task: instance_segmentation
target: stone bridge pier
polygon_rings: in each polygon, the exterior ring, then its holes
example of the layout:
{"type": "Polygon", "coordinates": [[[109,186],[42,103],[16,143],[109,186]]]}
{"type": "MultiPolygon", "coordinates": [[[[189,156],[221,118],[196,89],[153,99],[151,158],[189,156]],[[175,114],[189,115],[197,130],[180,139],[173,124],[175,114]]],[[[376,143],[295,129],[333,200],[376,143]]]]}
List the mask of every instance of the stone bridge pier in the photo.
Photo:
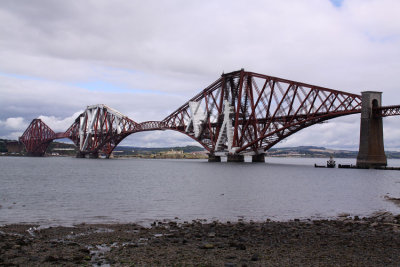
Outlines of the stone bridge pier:
{"type": "Polygon", "coordinates": [[[360,137],[359,151],[356,164],[358,168],[367,168],[382,167],[387,165],[387,161],[384,149],[383,132],[382,117],[376,115],[373,111],[374,108],[381,107],[381,99],[382,93],[380,92],[367,91],[362,93],[362,105],[361,114],[360,137]]]}

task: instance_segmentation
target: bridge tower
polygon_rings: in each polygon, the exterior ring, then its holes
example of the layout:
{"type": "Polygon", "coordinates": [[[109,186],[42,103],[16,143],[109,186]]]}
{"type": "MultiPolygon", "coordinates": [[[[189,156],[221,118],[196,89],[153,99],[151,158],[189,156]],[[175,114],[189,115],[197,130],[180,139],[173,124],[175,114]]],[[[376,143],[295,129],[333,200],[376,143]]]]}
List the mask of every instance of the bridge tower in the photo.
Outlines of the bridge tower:
{"type": "Polygon", "coordinates": [[[387,159],[384,151],[383,132],[382,117],[375,114],[374,109],[381,107],[381,99],[382,93],[380,92],[367,91],[362,93],[362,105],[361,114],[360,137],[359,152],[357,158],[357,167],[362,168],[373,168],[387,165],[387,159]]]}

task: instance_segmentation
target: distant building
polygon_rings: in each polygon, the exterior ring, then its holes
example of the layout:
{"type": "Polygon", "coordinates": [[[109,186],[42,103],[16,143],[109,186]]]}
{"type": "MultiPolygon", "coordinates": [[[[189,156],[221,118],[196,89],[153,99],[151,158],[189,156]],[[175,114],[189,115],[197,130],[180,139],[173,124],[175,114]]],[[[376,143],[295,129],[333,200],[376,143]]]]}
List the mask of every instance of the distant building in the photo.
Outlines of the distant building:
{"type": "Polygon", "coordinates": [[[54,148],[53,151],[73,151],[76,149],[74,148],[54,148]]]}
{"type": "Polygon", "coordinates": [[[6,142],[6,146],[8,153],[21,153],[24,147],[23,144],[17,141],[8,141],[10,142],[6,142]]]}
{"type": "Polygon", "coordinates": [[[162,154],[168,155],[172,155],[183,154],[183,150],[177,150],[171,149],[170,151],[162,152],[162,154]]]}

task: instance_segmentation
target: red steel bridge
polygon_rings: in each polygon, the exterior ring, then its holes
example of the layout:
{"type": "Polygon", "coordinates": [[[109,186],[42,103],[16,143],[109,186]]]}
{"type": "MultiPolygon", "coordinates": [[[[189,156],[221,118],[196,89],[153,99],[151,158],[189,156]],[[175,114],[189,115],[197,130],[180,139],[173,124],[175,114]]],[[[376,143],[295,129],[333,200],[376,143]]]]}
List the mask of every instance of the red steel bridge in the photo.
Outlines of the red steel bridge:
{"type": "MultiPolygon", "coordinates": [[[[264,161],[264,153],[280,141],[300,130],[321,122],[338,117],[362,112],[364,110],[366,123],[365,130],[369,127],[378,127],[378,140],[381,123],[381,118],[385,116],[400,115],[400,106],[381,107],[381,92],[363,92],[363,96],[345,92],[246,71],[242,70],[224,74],[217,80],[192,98],[167,117],[160,121],[149,121],[138,123],[112,108],[105,105],[96,105],[88,106],[86,110],[76,118],[75,122],[63,133],[56,133],[52,130],[40,119],[34,119],[20,138],[29,155],[43,156],[49,143],[56,139],[67,138],[71,139],[79,149],[79,156],[97,157],[100,152],[109,157],[115,147],[128,135],[143,131],[162,130],[174,130],[182,133],[197,141],[209,152],[209,161],[220,161],[220,156],[228,156],[228,161],[243,161],[244,155],[251,155],[254,161],[264,161]],[[378,126],[372,126],[371,121],[377,121],[378,126]]],[[[371,148],[365,147],[365,152],[370,154],[382,152],[371,152],[371,148]]],[[[372,139],[372,151],[377,146],[372,139]]],[[[382,150],[383,152],[383,135],[382,137],[382,150]]]]}

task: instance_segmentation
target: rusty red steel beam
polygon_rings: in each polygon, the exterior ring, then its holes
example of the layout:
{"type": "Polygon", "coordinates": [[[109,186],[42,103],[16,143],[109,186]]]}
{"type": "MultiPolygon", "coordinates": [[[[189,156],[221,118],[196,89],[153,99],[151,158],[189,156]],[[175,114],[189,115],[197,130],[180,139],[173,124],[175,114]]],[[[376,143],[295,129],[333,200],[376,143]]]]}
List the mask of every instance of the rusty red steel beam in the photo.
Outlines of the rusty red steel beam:
{"type": "Polygon", "coordinates": [[[23,134],[19,139],[20,142],[23,143],[28,154],[36,156],[43,156],[45,153],[50,142],[56,138],[56,133],[51,129],[40,119],[34,119],[30,124],[23,134]]]}
{"type": "Polygon", "coordinates": [[[265,135],[261,138],[257,139],[245,146],[241,148],[237,151],[238,153],[244,150],[249,147],[260,139],[266,139],[264,149],[265,151],[269,149],[285,138],[301,130],[316,124],[321,123],[327,120],[346,115],[360,113],[360,111],[354,111],[350,113],[348,112],[332,114],[326,114],[321,116],[313,117],[307,117],[301,120],[297,121],[293,121],[289,124],[285,124],[280,128],[272,131],[265,135]]]}
{"type": "Polygon", "coordinates": [[[74,144],[79,147],[79,128],[80,118],[82,115],[82,114],[78,116],[78,117],[72,125],[68,128],[64,134],[65,137],[68,138],[73,141],[74,144]]]}
{"type": "Polygon", "coordinates": [[[89,142],[88,150],[86,152],[92,153],[101,151],[107,155],[110,155],[117,145],[127,136],[139,129],[139,124],[135,122],[126,116],[120,117],[112,112],[108,112],[107,107],[104,107],[104,114],[102,115],[98,111],[96,117],[96,122],[93,129],[94,135],[90,137],[86,135],[86,138],[93,138],[89,142]],[[119,126],[120,132],[112,127],[115,124],[119,126]]]}
{"type": "Polygon", "coordinates": [[[135,132],[145,131],[160,130],[164,130],[166,129],[164,123],[161,121],[147,121],[140,123],[137,131],[135,132]]]}
{"type": "Polygon", "coordinates": [[[64,132],[60,132],[56,133],[56,135],[54,139],[62,139],[69,138],[69,136],[64,132]]]}
{"type": "MultiPolygon", "coordinates": [[[[102,115],[98,112],[91,120],[93,129],[88,130],[88,119],[84,120],[85,112],[80,115],[65,133],[56,133],[50,138],[70,138],[76,145],[81,146],[85,142],[85,152],[97,152],[101,151],[108,154],[127,136],[135,132],[167,129],[178,131],[197,141],[205,148],[212,153],[219,149],[228,149],[235,148],[230,153],[242,153],[250,151],[257,152],[268,149],[291,134],[310,126],[332,118],[361,112],[361,99],[359,95],[266,75],[249,72],[242,70],[224,74],[218,79],[161,121],[149,121],[138,124],[120,113],[104,105],[90,106],[94,108],[102,108],[102,115]],[[232,125],[232,137],[229,133],[227,126],[223,125],[232,125]],[[197,109],[192,111],[193,103],[198,103],[197,109]],[[119,131],[113,128],[117,122],[119,131]],[[198,113],[197,122],[193,113],[198,113]],[[230,112],[228,120],[225,111],[230,112]]],[[[388,114],[399,111],[393,108],[388,114]]]]}
{"type": "Polygon", "coordinates": [[[374,115],[380,117],[395,116],[399,116],[400,114],[400,105],[393,105],[391,106],[384,106],[376,108],[373,109],[373,111],[374,115]]]}
{"type": "MultiPolygon", "coordinates": [[[[258,124],[264,124],[272,120],[272,122],[287,122],[295,120],[303,119],[305,120],[309,117],[306,115],[299,115],[295,116],[290,115],[286,116],[268,117],[257,119],[239,119],[238,121],[238,125],[240,126],[244,126],[258,124]]],[[[171,129],[162,124],[163,126],[156,127],[156,125],[154,128],[150,128],[139,130],[141,131],[162,130],[166,130],[171,129]]],[[[362,111],[360,110],[355,110],[351,112],[347,112],[344,114],[340,113],[340,115],[349,115],[359,113],[362,111]]],[[[322,117],[326,117],[330,113],[316,113],[318,114],[314,114],[314,116],[322,117]]],[[[210,123],[211,127],[217,127],[222,125],[222,121],[218,123],[210,123]]],[[[236,124],[236,122],[235,118],[231,121],[236,124]]],[[[181,128],[178,129],[183,129],[182,126],[177,126],[181,128]]]]}
{"type": "Polygon", "coordinates": [[[290,134],[303,128],[302,124],[309,126],[327,119],[361,112],[361,96],[359,95],[308,84],[255,73],[242,70],[226,74],[195,96],[163,120],[167,128],[180,131],[191,136],[183,130],[189,126],[190,116],[188,115],[189,105],[191,101],[203,103],[207,121],[203,126],[202,133],[196,140],[212,152],[216,149],[215,145],[219,135],[222,131],[221,127],[223,123],[223,101],[229,100],[235,113],[232,118],[233,132],[233,145],[237,147],[236,153],[252,150],[267,149],[277,142],[269,142],[273,135],[278,142],[290,134]]]}

